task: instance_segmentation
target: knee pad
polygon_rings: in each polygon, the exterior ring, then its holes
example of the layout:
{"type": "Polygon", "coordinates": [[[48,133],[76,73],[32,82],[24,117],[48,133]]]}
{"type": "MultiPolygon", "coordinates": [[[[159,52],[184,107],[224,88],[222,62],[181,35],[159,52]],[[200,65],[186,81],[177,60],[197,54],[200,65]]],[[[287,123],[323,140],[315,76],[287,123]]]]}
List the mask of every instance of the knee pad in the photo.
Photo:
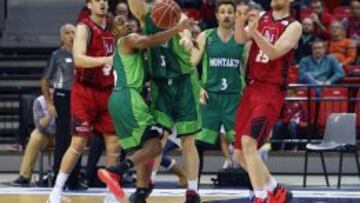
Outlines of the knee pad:
{"type": "Polygon", "coordinates": [[[160,165],[167,171],[169,171],[175,164],[176,163],[175,160],[171,159],[168,157],[163,157],[161,161],[161,164],[160,165]]]}
{"type": "Polygon", "coordinates": [[[151,126],[150,131],[150,133],[154,136],[156,136],[160,138],[164,133],[164,129],[161,127],[154,125],[155,126],[151,126]]]}

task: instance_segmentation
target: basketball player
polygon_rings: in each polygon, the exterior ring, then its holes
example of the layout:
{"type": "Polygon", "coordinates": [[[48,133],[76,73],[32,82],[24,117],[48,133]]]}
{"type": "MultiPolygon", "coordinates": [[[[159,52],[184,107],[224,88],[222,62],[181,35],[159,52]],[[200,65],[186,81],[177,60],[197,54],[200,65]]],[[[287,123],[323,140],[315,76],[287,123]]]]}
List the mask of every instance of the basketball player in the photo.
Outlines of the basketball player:
{"type": "MultiPolygon", "coordinates": [[[[185,167],[188,177],[188,188],[186,192],[186,203],[196,203],[201,201],[198,192],[198,179],[199,157],[195,145],[195,140],[194,135],[201,130],[201,125],[200,116],[198,111],[199,105],[199,85],[195,66],[191,63],[191,50],[193,46],[191,34],[190,30],[185,31],[171,38],[168,42],[161,45],[151,47],[148,52],[149,64],[152,82],[151,87],[152,101],[152,105],[156,120],[161,125],[169,132],[171,128],[175,125],[178,136],[182,139],[183,155],[185,163],[185,167]]],[[[152,20],[151,15],[153,7],[148,5],[142,0],[128,0],[130,10],[139,21],[145,34],[149,35],[161,31],[152,20]]],[[[182,20],[187,17],[182,14],[182,20]]]]}
{"type": "MultiPolygon", "coordinates": [[[[236,28],[236,38],[244,40],[253,40],[249,55],[247,74],[247,85],[237,111],[236,120],[235,156],[242,166],[248,171],[255,194],[254,203],[261,203],[265,202],[278,203],[289,202],[292,197],[291,192],[279,185],[269,172],[257,151],[264,143],[267,139],[273,126],[278,118],[286,96],[287,90],[287,80],[288,68],[292,61],[293,50],[297,43],[302,32],[302,28],[299,22],[295,21],[290,15],[290,5],[293,0],[271,0],[272,10],[266,13],[261,14],[255,11],[248,12],[248,25],[245,30],[243,23],[238,22],[236,28]]],[[[242,19],[244,14],[239,14],[238,18],[242,19]]]]}
{"type": "MultiPolygon", "coordinates": [[[[71,144],[64,156],[61,164],[59,173],[56,179],[55,185],[49,197],[50,203],[61,203],[62,188],[79,157],[83,152],[93,128],[103,134],[106,147],[106,164],[109,166],[115,165],[119,156],[120,147],[107,106],[108,99],[112,91],[114,85],[114,81],[112,65],[112,56],[114,52],[114,48],[115,40],[110,29],[107,26],[106,19],[108,8],[108,2],[105,0],[86,0],[86,3],[91,13],[88,18],[83,18],[77,26],[75,35],[73,52],[75,65],[75,74],[72,86],[71,93],[72,135],[73,133],[71,144]]],[[[110,195],[105,198],[110,197],[111,193],[107,193],[110,195]]]]}
{"type": "Polygon", "coordinates": [[[160,137],[162,134],[162,128],[157,127],[156,121],[147,105],[141,95],[142,93],[145,77],[144,63],[141,50],[148,48],[153,45],[165,43],[172,37],[185,29],[190,29],[193,25],[190,20],[184,21],[178,25],[173,27],[167,31],[159,32],[153,35],[143,36],[135,33],[128,19],[122,16],[118,16],[114,18],[113,27],[113,32],[117,40],[117,51],[114,57],[114,65],[116,72],[116,86],[109,100],[109,109],[116,131],[119,136],[120,142],[123,149],[135,151],[133,155],[129,156],[125,161],[116,166],[100,169],[98,173],[101,180],[106,183],[112,192],[120,199],[124,196],[118,180],[115,176],[120,176],[125,172],[133,168],[137,168],[137,190],[130,198],[130,202],[135,203],[146,202],[148,187],[150,183],[151,169],[147,167],[147,160],[156,158],[161,152],[161,146],[160,137]]]}
{"type": "Polygon", "coordinates": [[[196,140],[206,144],[213,145],[217,143],[219,133],[222,125],[224,126],[227,138],[227,142],[233,142],[235,133],[233,128],[235,121],[235,113],[244,85],[243,75],[241,69],[241,62],[244,51],[244,46],[243,42],[237,42],[234,36],[234,31],[236,8],[236,3],[232,0],[218,0],[216,7],[216,15],[219,26],[216,28],[206,30],[200,34],[197,40],[200,49],[193,49],[192,62],[196,65],[202,60],[203,69],[202,82],[202,88],[200,96],[202,124],[203,128],[201,132],[197,134],[196,140]]]}

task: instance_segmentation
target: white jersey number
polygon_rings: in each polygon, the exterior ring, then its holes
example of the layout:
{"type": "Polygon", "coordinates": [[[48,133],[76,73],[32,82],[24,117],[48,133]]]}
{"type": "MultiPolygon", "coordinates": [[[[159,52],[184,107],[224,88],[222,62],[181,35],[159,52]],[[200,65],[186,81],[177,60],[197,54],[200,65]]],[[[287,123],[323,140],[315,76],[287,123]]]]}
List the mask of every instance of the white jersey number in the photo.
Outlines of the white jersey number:
{"type": "Polygon", "coordinates": [[[160,56],[161,60],[161,65],[162,67],[166,67],[166,65],[165,56],[162,55],[160,56]]]}
{"type": "Polygon", "coordinates": [[[226,90],[228,87],[227,79],[225,78],[224,78],[220,81],[222,81],[221,88],[222,91],[226,90]]]}
{"type": "Polygon", "coordinates": [[[260,50],[256,58],[256,62],[261,63],[268,63],[270,59],[269,58],[262,50],[260,50]]]}
{"type": "Polygon", "coordinates": [[[117,81],[118,77],[117,79],[117,74],[116,70],[113,71],[114,81],[114,85],[116,88],[117,81]]]}
{"type": "Polygon", "coordinates": [[[112,70],[112,66],[110,65],[105,65],[102,70],[104,76],[110,76],[112,70]]]}

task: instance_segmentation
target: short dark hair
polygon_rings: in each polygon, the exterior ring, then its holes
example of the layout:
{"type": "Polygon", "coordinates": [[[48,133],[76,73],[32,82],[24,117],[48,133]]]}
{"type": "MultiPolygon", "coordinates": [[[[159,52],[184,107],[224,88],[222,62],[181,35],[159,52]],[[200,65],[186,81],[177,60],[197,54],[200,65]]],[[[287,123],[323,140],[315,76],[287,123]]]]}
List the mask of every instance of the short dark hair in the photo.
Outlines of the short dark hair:
{"type": "Polygon", "coordinates": [[[321,43],[325,46],[326,45],[326,41],[324,39],[320,38],[316,38],[311,44],[312,44],[312,46],[317,43],[321,43]]]}
{"type": "Polygon", "coordinates": [[[218,0],[216,4],[216,8],[215,11],[218,12],[218,8],[219,9],[221,5],[232,5],[235,11],[236,9],[236,4],[234,0],[218,0]]]}

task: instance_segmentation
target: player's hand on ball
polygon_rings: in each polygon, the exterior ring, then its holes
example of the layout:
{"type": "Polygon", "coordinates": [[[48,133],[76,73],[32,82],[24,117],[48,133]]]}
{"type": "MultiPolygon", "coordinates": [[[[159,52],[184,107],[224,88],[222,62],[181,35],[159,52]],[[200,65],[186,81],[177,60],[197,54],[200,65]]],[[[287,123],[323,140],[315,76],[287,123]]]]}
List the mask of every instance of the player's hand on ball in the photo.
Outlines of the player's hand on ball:
{"type": "Polygon", "coordinates": [[[200,103],[201,105],[205,105],[207,103],[208,95],[207,91],[206,90],[202,88],[200,91],[200,103]]]}
{"type": "Polygon", "coordinates": [[[181,32],[186,29],[191,30],[194,25],[196,25],[196,22],[194,20],[190,19],[186,19],[177,24],[174,28],[179,32],[181,32]]]}

